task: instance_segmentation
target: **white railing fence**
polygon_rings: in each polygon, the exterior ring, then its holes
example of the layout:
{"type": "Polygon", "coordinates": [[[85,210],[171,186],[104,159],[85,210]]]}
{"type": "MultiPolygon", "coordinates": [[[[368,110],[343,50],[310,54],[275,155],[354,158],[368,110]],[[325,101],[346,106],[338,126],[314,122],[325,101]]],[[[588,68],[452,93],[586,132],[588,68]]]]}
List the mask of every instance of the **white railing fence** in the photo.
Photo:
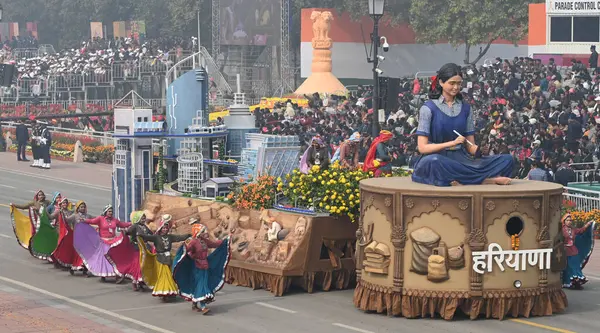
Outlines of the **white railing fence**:
{"type": "MultiPolygon", "coordinates": [[[[75,129],[58,127],[48,126],[48,129],[53,133],[63,133],[72,135],[77,136],[83,136],[88,137],[99,140],[103,145],[112,145],[114,141],[112,137],[113,133],[111,132],[102,132],[87,130],[75,129]]],[[[18,123],[12,122],[1,122],[3,128],[15,128],[18,123]]]]}
{"type": "Polygon", "coordinates": [[[582,211],[590,211],[596,209],[600,209],[600,192],[596,191],[580,189],[571,187],[565,187],[565,191],[563,194],[563,199],[571,201],[575,204],[575,209],[582,211]]]}

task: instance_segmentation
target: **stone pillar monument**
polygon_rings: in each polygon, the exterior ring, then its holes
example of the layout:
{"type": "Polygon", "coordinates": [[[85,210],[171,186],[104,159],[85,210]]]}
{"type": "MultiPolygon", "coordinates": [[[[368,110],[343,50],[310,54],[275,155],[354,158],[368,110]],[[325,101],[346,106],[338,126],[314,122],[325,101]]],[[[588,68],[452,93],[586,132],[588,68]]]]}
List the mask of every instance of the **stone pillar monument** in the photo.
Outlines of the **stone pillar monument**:
{"type": "Polygon", "coordinates": [[[312,73],[295,92],[296,95],[312,94],[315,93],[344,94],[348,91],[343,84],[332,74],[332,49],[333,42],[329,35],[333,18],[332,12],[327,11],[321,12],[317,11],[313,11],[311,15],[313,34],[312,44],[313,50],[313,56],[311,69],[312,73]]]}

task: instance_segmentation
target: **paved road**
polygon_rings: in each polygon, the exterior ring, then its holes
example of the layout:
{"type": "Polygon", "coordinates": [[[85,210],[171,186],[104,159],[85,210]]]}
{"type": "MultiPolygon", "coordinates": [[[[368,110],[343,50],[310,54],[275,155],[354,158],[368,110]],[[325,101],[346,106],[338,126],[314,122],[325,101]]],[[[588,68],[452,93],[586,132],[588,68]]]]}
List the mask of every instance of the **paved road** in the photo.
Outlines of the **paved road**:
{"type": "Polygon", "coordinates": [[[577,333],[600,332],[600,324],[597,319],[600,302],[600,260],[592,261],[587,272],[592,279],[584,292],[568,292],[570,304],[568,313],[551,317],[512,321],[481,320],[477,321],[460,320],[451,322],[430,319],[412,320],[362,313],[352,306],[352,291],[325,292],[312,294],[298,293],[283,297],[275,298],[265,291],[228,286],[219,294],[211,316],[202,316],[190,310],[190,304],[181,301],[171,304],[163,304],[149,295],[131,292],[129,284],[118,285],[103,283],[96,278],[73,277],[33,258],[16,243],[11,229],[7,204],[11,202],[23,202],[31,199],[34,190],[40,187],[49,193],[59,189],[71,198],[87,201],[92,213],[97,214],[110,198],[110,174],[106,175],[108,168],[99,166],[75,167],[69,164],[55,163],[54,169],[47,171],[28,168],[25,164],[13,166],[18,171],[7,171],[6,154],[0,153],[0,254],[0,332],[129,332],[222,332],[227,333],[248,332],[263,333],[274,332],[349,333],[410,332],[503,333],[508,331],[528,333],[543,332],[577,333]],[[57,178],[67,173],[72,177],[67,183],[57,178]],[[88,180],[86,185],[76,185],[84,179],[88,180]],[[43,179],[39,176],[57,177],[52,179],[43,179]],[[24,173],[33,172],[36,177],[24,173]]]}

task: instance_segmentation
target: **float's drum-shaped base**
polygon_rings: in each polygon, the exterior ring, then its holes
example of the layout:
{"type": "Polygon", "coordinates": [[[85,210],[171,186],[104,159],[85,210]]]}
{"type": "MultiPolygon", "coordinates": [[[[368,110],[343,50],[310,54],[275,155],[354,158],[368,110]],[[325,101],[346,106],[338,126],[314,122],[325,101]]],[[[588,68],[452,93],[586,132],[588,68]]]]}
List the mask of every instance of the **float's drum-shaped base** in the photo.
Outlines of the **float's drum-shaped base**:
{"type": "Polygon", "coordinates": [[[459,310],[474,319],[480,317],[492,318],[544,316],[563,311],[567,305],[567,299],[561,287],[561,271],[565,268],[566,258],[560,227],[562,186],[553,183],[517,180],[508,186],[487,185],[446,187],[437,187],[415,183],[409,178],[375,178],[361,181],[361,216],[357,233],[357,285],[354,295],[354,305],[362,310],[412,318],[440,316],[450,321],[459,310]]]}

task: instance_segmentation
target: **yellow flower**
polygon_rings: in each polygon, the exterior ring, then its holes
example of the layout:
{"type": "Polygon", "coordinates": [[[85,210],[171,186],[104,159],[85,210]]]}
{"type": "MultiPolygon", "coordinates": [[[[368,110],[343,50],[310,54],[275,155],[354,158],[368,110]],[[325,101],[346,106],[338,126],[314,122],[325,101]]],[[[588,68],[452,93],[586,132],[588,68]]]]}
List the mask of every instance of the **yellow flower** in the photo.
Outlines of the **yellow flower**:
{"type": "Polygon", "coordinates": [[[295,184],[292,182],[290,182],[289,185],[290,188],[293,188],[295,184]]]}
{"type": "Polygon", "coordinates": [[[331,207],[328,205],[324,208],[329,211],[331,207]]]}
{"type": "Polygon", "coordinates": [[[321,181],[321,185],[325,185],[325,181],[321,181]]]}

